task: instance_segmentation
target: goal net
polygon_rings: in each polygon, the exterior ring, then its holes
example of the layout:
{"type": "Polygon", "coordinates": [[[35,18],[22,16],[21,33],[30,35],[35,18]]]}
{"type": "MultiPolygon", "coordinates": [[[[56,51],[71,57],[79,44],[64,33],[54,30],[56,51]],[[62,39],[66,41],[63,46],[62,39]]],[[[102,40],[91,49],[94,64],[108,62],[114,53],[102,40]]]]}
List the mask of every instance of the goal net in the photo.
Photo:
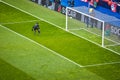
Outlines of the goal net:
{"type": "MultiPolygon", "coordinates": [[[[79,9],[77,10],[73,8],[67,7],[66,10],[66,30],[69,31],[70,31],[80,36],[81,36],[94,43],[103,46],[101,47],[116,46],[120,45],[120,28],[116,27],[112,25],[108,22],[104,22],[106,21],[100,19],[96,17],[96,15],[98,16],[97,14],[96,13],[90,14],[90,10],[89,8],[85,11],[79,11],[79,9]]],[[[100,15],[99,16],[100,17],[104,17],[100,15]]],[[[83,10],[85,9],[80,9],[83,10]]]]}

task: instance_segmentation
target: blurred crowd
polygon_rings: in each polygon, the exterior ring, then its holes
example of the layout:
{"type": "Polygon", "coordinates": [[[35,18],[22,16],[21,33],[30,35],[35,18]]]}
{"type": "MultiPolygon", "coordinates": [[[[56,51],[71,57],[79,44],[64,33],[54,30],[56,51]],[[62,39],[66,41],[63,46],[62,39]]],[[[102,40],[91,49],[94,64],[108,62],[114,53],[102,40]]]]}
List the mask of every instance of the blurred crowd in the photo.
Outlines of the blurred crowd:
{"type": "MultiPolygon", "coordinates": [[[[62,13],[65,14],[65,12],[66,6],[63,5],[61,4],[61,0],[30,0],[32,1],[46,7],[52,10],[54,10],[62,13]]],[[[67,4],[69,4],[67,6],[72,7],[74,7],[74,0],[67,0],[67,4]]]]}

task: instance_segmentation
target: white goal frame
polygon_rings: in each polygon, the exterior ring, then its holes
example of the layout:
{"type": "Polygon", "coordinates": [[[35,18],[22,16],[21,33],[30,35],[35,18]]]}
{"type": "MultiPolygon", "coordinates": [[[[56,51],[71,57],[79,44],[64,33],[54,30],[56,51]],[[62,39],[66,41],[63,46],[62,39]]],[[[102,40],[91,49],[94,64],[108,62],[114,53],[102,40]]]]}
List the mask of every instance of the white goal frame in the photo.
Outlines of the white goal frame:
{"type": "Polygon", "coordinates": [[[76,12],[84,15],[94,19],[99,21],[102,22],[102,37],[101,35],[102,39],[102,43],[101,46],[104,47],[106,46],[104,46],[104,42],[105,36],[104,38],[105,34],[104,35],[105,31],[104,33],[105,29],[105,22],[104,21],[99,19],[87,14],[81,12],[69,7],[66,7],[66,31],[69,31],[68,26],[68,16],[69,18],[68,13],[68,9],[69,9],[76,12]]]}

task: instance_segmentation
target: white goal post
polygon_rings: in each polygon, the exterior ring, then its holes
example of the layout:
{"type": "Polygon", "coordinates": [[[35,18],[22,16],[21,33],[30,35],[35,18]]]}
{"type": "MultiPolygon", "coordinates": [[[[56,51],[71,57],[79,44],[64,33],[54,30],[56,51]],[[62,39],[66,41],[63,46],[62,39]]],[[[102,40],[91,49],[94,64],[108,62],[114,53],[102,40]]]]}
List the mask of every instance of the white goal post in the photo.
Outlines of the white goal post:
{"type": "Polygon", "coordinates": [[[107,29],[110,27],[106,27],[107,23],[104,21],[97,18],[96,17],[86,13],[84,13],[73,8],[69,7],[67,7],[66,10],[66,31],[71,31],[77,33],[79,36],[79,34],[83,36],[83,37],[87,37],[85,36],[89,35],[91,36],[88,36],[88,39],[93,39],[91,38],[92,36],[89,34],[96,35],[96,38],[94,35],[93,37],[95,38],[92,38],[96,40],[93,41],[97,41],[97,38],[99,39],[98,42],[102,47],[106,47],[107,45],[116,44],[120,45],[120,41],[119,43],[120,40],[116,39],[119,37],[115,35],[114,36],[111,32],[111,29],[107,29]]]}

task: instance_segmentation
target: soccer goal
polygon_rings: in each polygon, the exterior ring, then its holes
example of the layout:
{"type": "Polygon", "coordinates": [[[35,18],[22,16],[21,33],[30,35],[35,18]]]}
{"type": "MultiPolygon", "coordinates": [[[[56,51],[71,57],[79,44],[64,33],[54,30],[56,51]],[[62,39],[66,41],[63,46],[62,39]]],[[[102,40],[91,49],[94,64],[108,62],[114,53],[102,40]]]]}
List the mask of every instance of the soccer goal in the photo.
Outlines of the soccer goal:
{"type": "MultiPolygon", "coordinates": [[[[87,39],[97,44],[103,46],[101,47],[113,46],[120,45],[120,34],[116,35],[117,34],[113,31],[117,30],[117,29],[108,23],[95,17],[97,15],[95,14],[93,15],[89,14],[89,7],[88,10],[87,9],[86,13],[81,12],[83,11],[79,11],[73,8],[67,7],[66,10],[66,31],[70,31],[76,34],[86,38],[87,39]]],[[[116,32],[120,33],[120,29],[116,32]]]]}

